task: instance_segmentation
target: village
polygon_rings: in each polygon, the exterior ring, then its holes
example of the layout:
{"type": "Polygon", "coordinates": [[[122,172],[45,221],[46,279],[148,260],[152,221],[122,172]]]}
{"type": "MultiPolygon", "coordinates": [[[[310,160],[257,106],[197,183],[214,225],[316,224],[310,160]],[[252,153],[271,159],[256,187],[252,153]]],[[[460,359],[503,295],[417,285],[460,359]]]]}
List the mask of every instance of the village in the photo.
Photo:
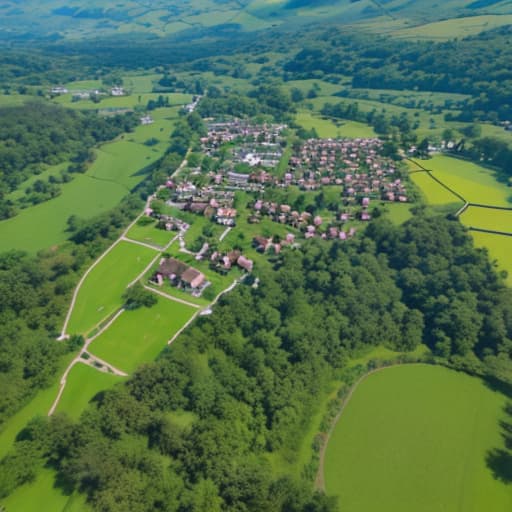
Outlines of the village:
{"type": "MultiPolygon", "coordinates": [[[[146,215],[156,219],[158,229],[178,232],[181,239],[190,226],[179,218],[185,214],[224,230],[220,240],[203,237],[198,251],[192,254],[196,261],[209,264],[207,269],[226,276],[233,268],[250,273],[259,255],[278,255],[285,247],[297,247],[301,241],[313,238],[346,241],[356,236],[359,229],[372,219],[372,206],[384,203],[406,203],[410,201],[406,184],[396,162],[382,155],[383,143],[378,139],[310,139],[290,146],[288,126],[276,124],[256,124],[244,120],[207,120],[208,133],[201,140],[201,157],[208,165],[186,166],[165,182],[165,207],[177,213],[171,215],[154,208],[147,208],[146,215]],[[230,244],[235,235],[226,236],[229,232],[238,233],[245,241],[230,244]],[[334,199],[325,201],[325,193],[334,199]]],[[[152,283],[161,286],[165,283],[198,297],[210,285],[204,272],[171,257],[162,260],[151,276],[152,283]]]]}

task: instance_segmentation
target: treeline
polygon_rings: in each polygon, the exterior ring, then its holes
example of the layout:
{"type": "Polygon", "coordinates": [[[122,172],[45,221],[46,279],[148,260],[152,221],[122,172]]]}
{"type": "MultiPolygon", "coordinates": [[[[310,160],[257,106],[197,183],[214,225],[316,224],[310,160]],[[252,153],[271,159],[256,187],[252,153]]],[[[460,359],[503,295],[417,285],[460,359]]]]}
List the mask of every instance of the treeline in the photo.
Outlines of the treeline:
{"type": "MultiPolygon", "coordinates": [[[[58,471],[58,482],[69,490],[85,492],[92,507],[103,512],[164,510],[181,512],[218,511],[337,511],[336,503],[322,495],[312,493],[310,482],[274,476],[268,457],[282,456],[291,464],[297,464],[297,448],[330,381],[343,372],[348,360],[362,348],[384,344],[398,350],[411,350],[425,341],[439,358],[473,373],[486,373],[510,365],[512,329],[512,296],[490,265],[484,252],[475,250],[467,233],[457,221],[423,217],[419,211],[417,217],[399,228],[381,219],[368,226],[368,234],[350,243],[311,241],[300,250],[285,253],[273,268],[261,270],[258,288],[242,285],[221,301],[210,317],[199,318],[159,360],[138,370],[126,384],[98,395],[76,425],[61,415],[49,420],[34,420],[20,435],[14,449],[0,464],[0,496],[6,495],[23,482],[33,479],[39,465],[48,464],[58,471]]],[[[305,467],[304,478],[313,472],[305,467]]]]}
{"type": "Polygon", "coordinates": [[[58,195],[60,191],[59,184],[70,180],[72,173],[86,171],[87,162],[92,159],[91,149],[97,144],[114,138],[123,132],[132,131],[139,121],[134,114],[110,117],[101,117],[94,113],[80,112],[37,101],[33,101],[21,106],[0,108],[1,123],[0,131],[0,219],[15,215],[17,206],[25,206],[38,203],[58,195]],[[37,179],[33,185],[25,190],[26,194],[16,203],[5,198],[8,193],[18,188],[28,177],[40,174],[47,166],[61,163],[69,159],[73,163],[59,175],[50,176],[48,180],[37,179]]]}
{"type": "Polygon", "coordinates": [[[458,118],[461,121],[484,120],[496,121],[512,119],[512,71],[509,65],[512,55],[510,43],[512,32],[509,26],[463,39],[444,42],[428,42],[400,41],[390,38],[344,34],[333,28],[318,35],[312,34],[302,49],[284,65],[285,78],[319,78],[335,75],[352,76],[352,87],[358,88],[432,91],[469,94],[473,97],[467,101],[458,118]]]}

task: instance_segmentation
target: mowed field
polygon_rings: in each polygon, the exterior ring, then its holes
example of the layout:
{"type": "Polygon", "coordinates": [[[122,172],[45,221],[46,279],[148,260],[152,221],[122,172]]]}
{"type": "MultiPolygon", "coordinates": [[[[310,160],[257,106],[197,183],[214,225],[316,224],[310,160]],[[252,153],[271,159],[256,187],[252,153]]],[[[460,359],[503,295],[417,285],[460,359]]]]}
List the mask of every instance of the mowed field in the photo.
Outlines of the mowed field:
{"type": "Polygon", "coordinates": [[[504,447],[499,422],[503,419],[506,397],[489,389],[478,379],[440,367],[414,365],[387,369],[370,376],[360,384],[347,406],[333,434],[326,453],[325,474],[327,495],[338,495],[345,512],[408,512],[412,510],[416,512],[479,512],[486,510],[497,512],[509,512],[512,508],[512,488],[494,478],[486,463],[488,451],[504,447]]]}
{"type": "Polygon", "coordinates": [[[113,250],[102,259],[86,278],[78,294],[75,306],[73,310],[67,330],[71,333],[87,334],[99,323],[111,315],[123,305],[122,296],[128,284],[138,276],[154,258],[158,256],[158,252],[142,246],[122,241],[115,246],[113,250]]]}
{"type": "Polygon", "coordinates": [[[127,234],[128,238],[145,243],[161,247],[165,247],[177,234],[177,232],[171,232],[161,229],[156,228],[157,221],[146,225],[136,224],[131,228],[127,234]]]}
{"type": "Polygon", "coordinates": [[[85,364],[76,364],[72,369],[68,376],[66,386],[55,413],[64,413],[73,419],[77,420],[90,402],[100,391],[106,390],[118,383],[123,382],[124,378],[111,374],[101,372],[94,368],[85,364]]]}
{"type": "Polygon", "coordinates": [[[126,311],[100,336],[90,345],[90,352],[107,361],[125,372],[132,372],[141,364],[153,361],[160,352],[166,347],[168,342],[172,337],[192,316],[196,312],[194,308],[159,296],[157,304],[150,308],[143,307],[130,311],[126,311]]]}
{"type": "Polygon", "coordinates": [[[457,205],[462,205],[462,201],[439,183],[434,180],[427,172],[415,172],[410,174],[410,178],[413,182],[421,191],[427,203],[431,205],[437,205],[454,204],[456,209],[457,205]]]}
{"type": "Polygon", "coordinates": [[[97,152],[97,158],[87,173],[78,175],[69,183],[63,185],[61,194],[53,199],[21,211],[16,217],[0,222],[0,250],[16,249],[34,253],[42,249],[64,242],[70,235],[66,232],[68,219],[72,214],[85,219],[109,210],[118,204],[128,191],[145,178],[142,170],[160,158],[162,151],[153,149],[141,144],[121,140],[102,146],[97,152]]]}
{"type": "Polygon", "coordinates": [[[503,232],[512,233],[512,211],[506,210],[500,210],[470,206],[460,217],[461,222],[469,227],[473,227],[477,228],[503,232]]]}
{"type": "Polygon", "coordinates": [[[306,129],[310,129],[314,128],[317,132],[319,137],[324,138],[363,138],[376,136],[373,128],[367,125],[353,121],[343,121],[338,124],[328,119],[324,119],[319,116],[315,116],[309,112],[302,111],[296,115],[296,122],[306,129]]]}

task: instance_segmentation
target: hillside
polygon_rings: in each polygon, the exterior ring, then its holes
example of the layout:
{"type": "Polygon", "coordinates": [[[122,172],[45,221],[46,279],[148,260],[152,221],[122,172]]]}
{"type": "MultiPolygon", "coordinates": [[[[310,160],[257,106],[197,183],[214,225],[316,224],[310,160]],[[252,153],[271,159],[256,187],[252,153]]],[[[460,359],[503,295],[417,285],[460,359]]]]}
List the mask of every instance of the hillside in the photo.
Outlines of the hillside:
{"type": "Polygon", "coordinates": [[[289,26],[327,19],[344,24],[363,23],[371,30],[399,30],[447,19],[488,15],[502,16],[512,13],[512,2],[508,0],[449,0],[442,3],[442,10],[420,0],[210,0],[169,1],[157,0],[150,2],[139,0],[124,0],[114,4],[101,0],[92,0],[86,4],[77,0],[28,0],[24,2],[6,0],[0,6],[0,29],[3,38],[22,37],[44,37],[78,39],[101,35],[120,35],[130,33],[147,33],[163,36],[201,31],[218,27],[244,31],[262,30],[277,26],[289,26]]]}

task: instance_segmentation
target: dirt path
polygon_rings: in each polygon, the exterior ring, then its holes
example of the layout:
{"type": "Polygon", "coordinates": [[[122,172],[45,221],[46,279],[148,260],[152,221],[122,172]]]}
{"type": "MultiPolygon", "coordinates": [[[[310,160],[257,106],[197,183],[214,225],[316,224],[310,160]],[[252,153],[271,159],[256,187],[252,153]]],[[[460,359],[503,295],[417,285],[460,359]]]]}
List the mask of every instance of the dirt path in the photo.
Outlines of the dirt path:
{"type": "Polygon", "coordinates": [[[134,244],[145,247],[152,250],[160,252],[165,248],[158,246],[132,239],[125,236],[122,236],[121,240],[134,244]]]}
{"type": "Polygon", "coordinates": [[[199,309],[201,306],[184,300],[173,296],[164,292],[155,289],[147,285],[143,285],[145,289],[151,292],[159,295],[169,300],[176,302],[195,308],[195,309],[199,309]]]}

